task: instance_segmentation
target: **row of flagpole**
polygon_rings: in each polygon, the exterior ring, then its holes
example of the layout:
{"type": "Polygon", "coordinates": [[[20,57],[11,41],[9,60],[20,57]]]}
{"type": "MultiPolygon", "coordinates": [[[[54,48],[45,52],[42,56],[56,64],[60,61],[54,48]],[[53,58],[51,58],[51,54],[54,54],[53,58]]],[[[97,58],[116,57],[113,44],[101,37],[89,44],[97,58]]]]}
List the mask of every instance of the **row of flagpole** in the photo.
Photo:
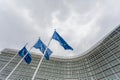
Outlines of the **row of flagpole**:
{"type": "MultiPolygon", "coordinates": [[[[52,37],[49,42],[45,51],[44,50],[44,55],[42,55],[42,58],[41,58],[37,67],[33,75],[32,80],[34,80],[39,68],[41,64],[43,59],[44,59],[44,56],[46,52],[48,47],[49,47],[50,41],[51,43],[52,37]]],[[[20,64],[24,59],[25,58],[27,54],[19,61],[19,62],[15,67],[6,78],[5,80],[8,80],[9,78],[20,64]]],[[[0,71],[0,74],[4,68],[8,66],[7,65],[19,54],[15,54],[11,59],[0,71]]],[[[33,46],[32,46],[29,51],[30,52],[32,50],[33,46]]]]}
{"type": "MultiPolygon", "coordinates": [[[[10,79],[9,78],[20,64],[24,59],[25,59],[26,62],[29,64],[31,61],[29,62],[28,60],[28,63],[27,60],[25,58],[28,56],[29,53],[32,49],[34,46],[36,49],[40,49],[40,50],[43,54],[40,60],[34,73],[32,77],[32,80],[34,80],[38,71],[39,68],[41,64],[43,59],[45,58],[43,57],[46,57],[47,60],[47,57],[48,57],[48,61],[49,59],[50,54],[51,56],[52,51],[48,48],[52,40],[53,39],[57,40],[60,44],[65,50],[73,50],[73,48],[68,45],[64,40],[56,31],[57,30],[55,30],[52,36],[49,41],[47,46],[45,46],[45,45],[39,38],[38,42],[40,43],[37,43],[41,45],[39,46],[38,44],[36,48],[35,46],[36,44],[30,48],[30,50],[26,52],[26,50],[22,51],[21,49],[22,53],[22,55],[20,51],[18,52],[21,57],[22,57],[22,58],[15,67],[5,79],[6,80],[10,79]],[[45,56],[47,53],[48,56],[45,56]]],[[[11,59],[10,61],[9,60],[7,64],[6,62],[6,65],[0,70],[0,74],[5,68],[6,67],[7,67],[9,63],[10,65],[10,63],[18,54],[15,54],[11,59]]],[[[24,45],[26,46],[28,44],[24,45]]],[[[27,49],[25,47],[23,48],[27,49]]]]}

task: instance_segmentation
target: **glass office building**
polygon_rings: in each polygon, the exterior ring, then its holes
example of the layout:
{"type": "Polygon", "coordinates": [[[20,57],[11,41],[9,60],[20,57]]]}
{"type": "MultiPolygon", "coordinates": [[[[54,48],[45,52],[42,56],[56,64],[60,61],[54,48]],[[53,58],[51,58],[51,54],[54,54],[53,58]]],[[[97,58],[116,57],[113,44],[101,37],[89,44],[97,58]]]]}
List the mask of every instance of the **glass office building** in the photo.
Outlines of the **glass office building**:
{"type": "MultiPolygon", "coordinates": [[[[44,59],[35,78],[35,80],[120,80],[120,26],[119,26],[109,34],[105,38],[98,42],[96,46],[95,46],[86,53],[85,55],[76,57],[77,58],[66,59],[51,57],[51,59],[49,61],[44,59]]],[[[23,61],[17,68],[10,77],[9,80],[31,80],[32,77],[40,59],[40,56],[33,54],[32,55],[32,63],[29,65],[27,64],[23,61]]],[[[17,51],[10,49],[3,49],[5,50],[1,51],[0,58],[0,70],[16,53],[17,55],[17,51]]],[[[13,69],[20,60],[21,58],[18,56],[16,56],[12,62],[0,73],[0,80],[4,80],[13,69]]]]}

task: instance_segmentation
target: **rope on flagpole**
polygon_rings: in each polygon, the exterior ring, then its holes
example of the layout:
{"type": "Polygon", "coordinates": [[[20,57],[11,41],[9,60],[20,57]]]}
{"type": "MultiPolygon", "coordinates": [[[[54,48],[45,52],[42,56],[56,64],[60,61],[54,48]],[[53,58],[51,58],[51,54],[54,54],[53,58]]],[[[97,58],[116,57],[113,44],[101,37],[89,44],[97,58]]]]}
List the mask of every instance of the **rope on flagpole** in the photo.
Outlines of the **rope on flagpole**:
{"type": "Polygon", "coordinates": [[[1,68],[0,73],[2,72],[4,68],[8,66],[8,64],[19,54],[15,54],[8,63],[6,63],[2,69],[1,68]]]}
{"type": "Polygon", "coordinates": [[[6,78],[5,80],[8,80],[9,78],[16,69],[24,59],[26,57],[28,53],[29,52],[30,52],[33,47],[33,45],[28,52],[26,54],[19,62],[11,72],[6,78]]]}
{"type": "Polygon", "coordinates": [[[32,80],[34,80],[38,71],[39,68],[44,58],[44,56],[45,55],[47,50],[49,46],[51,41],[52,41],[52,38],[51,38],[44,52],[44,54],[43,56],[42,54],[42,58],[41,58],[37,67],[32,78],[32,80]]]}

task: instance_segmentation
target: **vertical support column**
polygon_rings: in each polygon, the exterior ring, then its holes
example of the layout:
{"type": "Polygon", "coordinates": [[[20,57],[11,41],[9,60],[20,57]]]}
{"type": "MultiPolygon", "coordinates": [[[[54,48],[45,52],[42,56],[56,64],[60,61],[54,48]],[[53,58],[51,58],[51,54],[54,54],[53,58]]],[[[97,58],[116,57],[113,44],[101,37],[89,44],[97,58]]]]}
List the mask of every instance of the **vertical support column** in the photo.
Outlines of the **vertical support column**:
{"type": "MultiPolygon", "coordinates": [[[[103,57],[108,64],[113,73],[116,73],[115,72],[111,67],[113,66],[110,64],[109,63],[103,55],[103,57]]],[[[102,44],[106,47],[107,51],[108,49],[110,53],[112,53],[110,49],[104,44],[102,44]]],[[[119,79],[119,77],[115,74],[116,78],[119,79]]]]}

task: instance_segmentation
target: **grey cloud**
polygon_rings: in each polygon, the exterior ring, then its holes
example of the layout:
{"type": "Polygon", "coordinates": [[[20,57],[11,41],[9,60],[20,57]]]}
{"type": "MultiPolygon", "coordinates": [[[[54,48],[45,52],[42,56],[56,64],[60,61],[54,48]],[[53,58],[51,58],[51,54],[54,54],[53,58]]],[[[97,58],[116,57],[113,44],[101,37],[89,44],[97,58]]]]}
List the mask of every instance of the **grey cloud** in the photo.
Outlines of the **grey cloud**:
{"type": "Polygon", "coordinates": [[[91,0],[73,0],[75,1],[71,0],[66,0],[66,3],[75,11],[82,14],[86,14],[88,12],[92,9],[96,7],[96,6],[99,1],[95,0],[89,1],[91,0]]]}
{"type": "Polygon", "coordinates": [[[24,1],[20,0],[22,1],[17,1],[17,5],[21,6],[21,7],[29,9],[31,12],[30,13],[32,17],[32,19],[33,17],[40,26],[41,24],[41,27],[47,27],[51,25],[52,18],[52,14],[57,11],[61,12],[60,13],[58,16],[59,19],[61,19],[61,21],[67,18],[65,17],[69,15],[69,10],[66,5],[65,5],[63,0],[49,0],[51,1],[47,0],[42,0],[32,1],[34,0],[28,1],[24,1]]]}
{"type": "Polygon", "coordinates": [[[109,1],[110,0],[100,0],[102,1],[94,0],[67,0],[20,0],[12,1],[15,5],[14,9],[11,8],[12,4],[10,5],[4,3],[4,6],[0,8],[0,44],[1,44],[0,48],[7,48],[5,47],[11,48],[15,48],[19,49],[22,46],[27,42],[30,42],[30,47],[32,42],[33,44],[35,40],[40,36],[45,43],[47,43],[52,33],[51,29],[56,28],[63,38],[75,49],[73,52],[64,52],[65,51],[58,47],[55,47],[60,45],[56,45],[52,44],[51,47],[55,51],[54,55],[64,56],[68,56],[66,55],[69,53],[73,55],[76,55],[81,54],[87,50],[91,47],[108,33],[116,27],[119,23],[120,19],[119,15],[120,11],[119,8],[119,4],[120,2],[117,0],[117,2],[113,0],[109,1]],[[51,22],[56,18],[56,23],[51,22]],[[24,10],[28,11],[26,16],[24,10]],[[68,53],[66,54],[63,53],[68,53]]]}
{"type": "Polygon", "coordinates": [[[16,44],[20,44],[18,45],[22,44],[26,44],[22,42],[24,42],[28,39],[29,41],[30,37],[30,36],[27,35],[32,35],[34,31],[29,28],[31,27],[27,28],[29,27],[25,27],[29,25],[26,25],[19,15],[18,16],[15,12],[8,8],[8,9],[4,11],[5,10],[1,10],[0,13],[1,17],[0,18],[0,27],[1,25],[0,30],[0,38],[1,36],[0,41],[2,42],[0,42],[2,46],[0,46],[0,48],[11,47],[16,49],[15,45],[16,46],[19,46],[16,44]]]}

